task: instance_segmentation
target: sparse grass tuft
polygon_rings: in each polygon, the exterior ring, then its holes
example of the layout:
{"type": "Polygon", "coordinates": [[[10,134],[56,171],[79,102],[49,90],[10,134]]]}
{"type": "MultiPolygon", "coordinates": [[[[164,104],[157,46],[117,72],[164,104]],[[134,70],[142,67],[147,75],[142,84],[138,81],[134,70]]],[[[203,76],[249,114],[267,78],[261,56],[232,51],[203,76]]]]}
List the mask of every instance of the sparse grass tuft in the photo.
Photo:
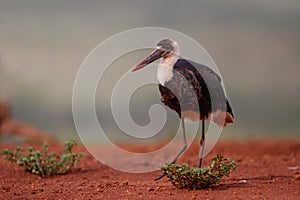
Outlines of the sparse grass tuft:
{"type": "Polygon", "coordinates": [[[218,182],[222,179],[223,176],[227,176],[230,174],[231,170],[235,170],[237,167],[237,165],[233,159],[229,158],[224,158],[222,155],[218,154],[212,160],[209,166],[202,168],[191,168],[186,164],[172,164],[168,165],[168,164],[164,165],[161,169],[166,174],[168,178],[173,184],[175,186],[182,189],[186,188],[195,190],[209,187],[209,186],[218,182]]]}
{"type": "Polygon", "coordinates": [[[27,150],[27,154],[23,153],[23,148],[19,146],[16,147],[14,151],[8,149],[4,149],[1,153],[1,155],[6,157],[7,160],[13,163],[17,163],[19,165],[24,167],[26,171],[28,171],[32,173],[37,174],[43,177],[48,176],[59,175],[68,173],[73,166],[79,164],[81,157],[85,155],[82,153],[72,153],[73,146],[77,143],[73,140],[69,140],[65,142],[65,149],[63,153],[59,156],[55,153],[48,153],[48,144],[44,143],[41,150],[35,150],[30,146],[27,150]]]}

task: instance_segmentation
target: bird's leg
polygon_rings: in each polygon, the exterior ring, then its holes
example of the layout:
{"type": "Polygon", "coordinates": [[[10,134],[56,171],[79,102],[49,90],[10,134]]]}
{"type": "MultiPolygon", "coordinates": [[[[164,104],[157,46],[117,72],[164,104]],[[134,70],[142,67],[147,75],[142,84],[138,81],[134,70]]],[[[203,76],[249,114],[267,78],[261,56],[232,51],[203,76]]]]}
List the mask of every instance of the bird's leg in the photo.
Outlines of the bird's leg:
{"type": "MultiPolygon", "coordinates": [[[[185,128],[184,119],[182,116],[181,121],[182,125],[183,137],[183,146],[182,148],[173,159],[169,164],[170,165],[175,163],[182,153],[186,150],[187,146],[186,135],[185,128]]],[[[160,179],[166,175],[166,173],[161,174],[159,177],[158,176],[155,180],[155,181],[160,179]]]]}
{"type": "Polygon", "coordinates": [[[203,118],[202,121],[202,134],[200,142],[200,147],[201,145],[199,155],[199,162],[198,167],[201,168],[202,161],[204,149],[205,143],[205,122],[203,118]]]}
{"type": "Polygon", "coordinates": [[[182,116],[181,120],[182,120],[181,124],[182,122],[183,137],[183,145],[182,149],[181,149],[170,163],[170,164],[174,164],[182,153],[186,150],[187,146],[186,137],[185,126],[184,122],[184,118],[182,116]]]}

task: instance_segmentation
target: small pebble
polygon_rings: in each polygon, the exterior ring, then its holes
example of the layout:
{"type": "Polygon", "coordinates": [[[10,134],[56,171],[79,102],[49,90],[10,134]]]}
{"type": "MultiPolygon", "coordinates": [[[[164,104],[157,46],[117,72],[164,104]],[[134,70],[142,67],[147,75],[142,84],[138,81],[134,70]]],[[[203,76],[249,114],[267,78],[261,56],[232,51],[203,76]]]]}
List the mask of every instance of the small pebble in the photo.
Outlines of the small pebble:
{"type": "Polygon", "coordinates": [[[298,166],[291,166],[287,168],[289,169],[287,170],[296,170],[300,169],[300,167],[298,166]]]}
{"type": "Polygon", "coordinates": [[[154,191],[154,188],[152,188],[148,187],[147,190],[147,191],[151,192],[149,191],[154,191]]]}

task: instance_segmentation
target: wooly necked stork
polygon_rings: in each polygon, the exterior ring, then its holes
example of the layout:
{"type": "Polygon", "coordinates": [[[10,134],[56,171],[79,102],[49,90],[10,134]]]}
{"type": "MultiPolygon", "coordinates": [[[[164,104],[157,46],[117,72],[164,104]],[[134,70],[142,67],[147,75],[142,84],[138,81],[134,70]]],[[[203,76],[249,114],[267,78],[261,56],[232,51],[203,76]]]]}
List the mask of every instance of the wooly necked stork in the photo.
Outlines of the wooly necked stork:
{"type": "MultiPolygon", "coordinates": [[[[199,162],[198,166],[201,167],[202,160],[205,141],[205,120],[211,121],[224,128],[229,123],[233,123],[234,116],[228,100],[225,95],[221,82],[221,78],[213,70],[206,66],[187,59],[179,58],[180,51],[178,43],[176,41],[169,39],[164,39],[158,43],[154,51],[138,64],[132,71],[136,71],[142,68],[160,58],[162,58],[158,64],[157,77],[159,84],[159,90],[161,94],[161,98],[162,102],[176,112],[181,119],[183,136],[183,146],[182,148],[170,163],[170,164],[175,163],[179,156],[186,150],[187,146],[184,119],[188,119],[192,121],[202,120],[202,135],[200,143],[199,162]]],[[[157,180],[164,176],[164,174],[157,178],[157,180]]]]}

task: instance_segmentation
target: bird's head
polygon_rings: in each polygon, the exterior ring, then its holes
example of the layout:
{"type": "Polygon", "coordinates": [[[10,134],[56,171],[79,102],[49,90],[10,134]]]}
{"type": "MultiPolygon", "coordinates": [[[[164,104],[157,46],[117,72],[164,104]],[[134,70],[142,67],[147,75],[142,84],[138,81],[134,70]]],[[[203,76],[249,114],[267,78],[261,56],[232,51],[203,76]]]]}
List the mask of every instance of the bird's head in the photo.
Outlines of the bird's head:
{"type": "Polygon", "coordinates": [[[154,51],[153,51],[144,59],[135,67],[132,70],[132,72],[136,71],[142,68],[160,58],[167,58],[174,55],[179,55],[179,46],[177,42],[173,40],[169,39],[163,39],[165,40],[161,40],[157,45],[157,46],[154,51]]]}

